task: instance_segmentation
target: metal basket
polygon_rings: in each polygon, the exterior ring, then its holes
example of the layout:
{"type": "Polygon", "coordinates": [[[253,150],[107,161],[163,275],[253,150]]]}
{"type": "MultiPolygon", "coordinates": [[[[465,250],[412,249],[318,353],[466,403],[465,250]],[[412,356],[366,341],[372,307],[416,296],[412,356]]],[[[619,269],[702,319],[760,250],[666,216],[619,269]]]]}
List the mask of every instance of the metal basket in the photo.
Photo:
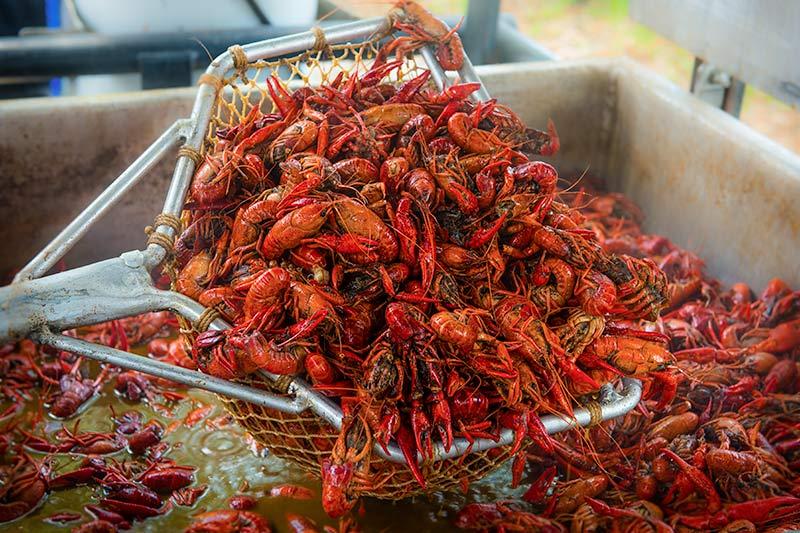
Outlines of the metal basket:
{"type": "MultiPolygon", "coordinates": [[[[107,363],[168,379],[217,393],[236,420],[276,455],[293,461],[318,475],[320,461],[330,450],[342,425],[342,412],[337,404],[312,389],[304,380],[261,372],[236,383],[56,333],[64,330],[155,310],[170,310],[186,321],[185,334],[230,327],[213,309],[208,309],[180,293],[155,289],[150,272],[159,265],[169,271],[169,251],[181,225],[180,217],[194,168],[216,141],[215,130],[238,123],[253,106],[273,106],[263,82],[272,74],[289,87],[328,81],[341,73],[365,72],[381,40],[392,35],[393,21],[391,17],[351,23],[236,47],[215,59],[203,76],[190,118],[177,121],[22,270],[11,285],[0,289],[0,341],[25,337],[107,363]],[[162,212],[156,218],[145,250],[128,251],[119,257],[40,278],[164,155],[175,147],[184,139],[162,212]]],[[[430,490],[445,490],[483,477],[507,459],[514,432],[506,428],[497,441],[457,439],[448,451],[437,441],[432,460],[418,459],[430,490]]],[[[543,425],[550,434],[622,416],[636,406],[641,396],[641,382],[625,378],[619,395],[610,384],[603,387],[595,403],[575,409],[572,416],[542,416],[543,425]]],[[[362,494],[395,500],[421,491],[394,442],[386,450],[375,444],[373,476],[354,488],[362,494]]],[[[409,57],[396,75],[396,82],[421,71],[424,62],[438,88],[443,89],[449,81],[430,48],[424,47],[419,57],[409,57]]],[[[480,81],[467,58],[458,74],[462,81],[480,81]]],[[[490,98],[483,87],[473,95],[476,99],[490,98]]]]}

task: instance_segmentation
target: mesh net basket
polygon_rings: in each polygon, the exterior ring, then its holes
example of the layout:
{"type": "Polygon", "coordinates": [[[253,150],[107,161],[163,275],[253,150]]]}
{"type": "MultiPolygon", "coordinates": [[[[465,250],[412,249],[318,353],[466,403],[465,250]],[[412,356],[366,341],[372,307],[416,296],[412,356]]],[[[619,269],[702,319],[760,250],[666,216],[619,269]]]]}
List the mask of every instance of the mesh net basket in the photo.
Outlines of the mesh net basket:
{"type": "MultiPolygon", "coordinates": [[[[218,87],[208,132],[201,153],[212,153],[218,140],[216,133],[219,129],[232,127],[240,123],[256,105],[264,114],[277,110],[267,91],[266,80],[273,75],[290,92],[300,87],[331,82],[341,75],[344,82],[351,75],[364,75],[377,55],[381,40],[394,38],[392,34],[375,35],[359,44],[326,45],[322,35],[314,49],[289,57],[251,62],[241,59],[234,61],[237,65],[218,87]]],[[[277,457],[292,461],[311,474],[319,477],[321,460],[330,455],[339,431],[310,411],[297,414],[289,414],[219,395],[220,401],[240,425],[277,457]]],[[[372,454],[368,476],[356,478],[352,492],[384,499],[399,499],[426,492],[454,489],[484,477],[509,458],[509,446],[468,454],[452,459],[426,462],[420,466],[427,484],[425,491],[414,478],[407,465],[388,461],[372,454]]],[[[425,63],[419,56],[407,55],[403,65],[384,80],[398,84],[423,72],[425,63]]],[[[279,394],[286,392],[269,379],[257,373],[239,381],[244,384],[279,394]]],[[[185,341],[190,344],[197,332],[184,324],[182,331],[185,341]]]]}
{"type": "MultiPolygon", "coordinates": [[[[218,397],[239,424],[276,456],[297,463],[303,470],[318,476],[320,472],[320,462],[329,455],[338,436],[338,431],[309,411],[295,415],[269,409],[249,403],[224,397],[218,397]]],[[[463,484],[483,478],[509,458],[507,446],[486,451],[470,453],[457,458],[423,463],[419,465],[427,483],[425,492],[414,478],[406,465],[387,461],[373,454],[368,476],[356,478],[353,493],[385,499],[400,499],[426,492],[458,489],[463,484]]],[[[277,392],[272,383],[265,378],[254,375],[240,382],[251,386],[277,392]]]]}

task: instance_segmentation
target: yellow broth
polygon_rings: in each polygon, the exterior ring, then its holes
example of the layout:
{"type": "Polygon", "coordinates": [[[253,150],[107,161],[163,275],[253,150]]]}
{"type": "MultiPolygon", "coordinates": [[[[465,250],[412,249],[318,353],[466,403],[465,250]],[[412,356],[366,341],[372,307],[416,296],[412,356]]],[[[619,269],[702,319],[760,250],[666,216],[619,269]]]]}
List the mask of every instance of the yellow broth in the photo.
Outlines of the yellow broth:
{"type": "MultiPolygon", "coordinates": [[[[228,509],[228,498],[238,494],[255,496],[259,502],[252,510],[267,518],[275,532],[290,531],[286,517],[287,513],[300,514],[314,520],[320,528],[324,525],[336,526],[338,522],[327,517],[320,504],[320,481],[307,475],[290,462],[271,456],[268,450],[258,452],[251,446],[242,429],[234,423],[220,429],[208,427],[205,423],[226,413],[213,395],[197,390],[188,390],[188,399],[166,405],[174,411],[172,416],[165,416],[162,409],[144,402],[132,403],[115,394],[111,379],[96,398],[79,414],[81,431],[113,432],[112,409],[118,414],[132,410],[141,412],[145,420],[159,419],[166,427],[176,420],[183,420],[189,412],[201,405],[214,405],[213,411],[191,428],[181,423],[163,438],[172,446],[166,455],[180,465],[196,466],[194,487],[207,485],[207,490],[192,507],[173,506],[166,514],[133,523],[132,531],[149,531],[158,532],[182,530],[191,523],[192,515],[211,510],[228,509]],[[270,487],[287,483],[309,487],[315,495],[310,501],[269,496],[270,487]]],[[[364,498],[352,515],[363,531],[450,531],[456,513],[465,503],[475,501],[492,501],[521,495],[525,488],[511,489],[509,465],[505,465],[489,477],[471,486],[469,493],[433,493],[427,496],[395,502],[364,498]]],[[[91,518],[82,508],[87,504],[97,504],[103,492],[97,485],[49,492],[39,507],[16,521],[0,525],[0,531],[67,531],[91,518]],[[64,512],[82,513],[84,520],[61,524],[49,523],[43,520],[52,515],[64,512]]],[[[61,474],[77,467],[83,455],[55,455],[54,471],[61,474]]],[[[52,435],[63,423],[71,429],[78,417],[61,422],[44,415],[48,434],[52,435]]],[[[130,457],[128,451],[123,450],[109,456],[121,461],[130,457]]],[[[28,413],[39,408],[34,400],[27,407],[28,413]]],[[[39,462],[45,454],[31,452],[31,456],[39,462]]]]}

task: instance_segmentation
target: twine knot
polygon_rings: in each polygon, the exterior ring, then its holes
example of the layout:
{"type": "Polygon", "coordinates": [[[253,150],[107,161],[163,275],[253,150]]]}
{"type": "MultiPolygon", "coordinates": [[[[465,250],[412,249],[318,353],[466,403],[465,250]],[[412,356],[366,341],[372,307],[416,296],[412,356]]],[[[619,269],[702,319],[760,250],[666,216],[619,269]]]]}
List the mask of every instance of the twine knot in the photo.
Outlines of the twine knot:
{"type": "Polygon", "coordinates": [[[201,314],[198,318],[194,325],[194,329],[199,332],[205,332],[213,322],[215,320],[222,317],[222,314],[214,307],[207,307],[201,314]]]}
{"type": "Polygon", "coordinates": [[[328,42],[325,34],[322,28],[318,26],[311,27],[311,31],[314,35],[315,39],[312,49],[313,51],[324,52],[327,56],[332,57],[332,50],[328,42]]]}
{"type": "Polygon", "coordinates": [[[247,70],[248,65],[248,61],[247,56],[243,48],[239,45],[233,45],[228,48],[228,52],[232,55],[234,69],[239,72],[242,73],[247,70]]]}
{"type": "Polygon", "coordinates": [[[585,407],[590,414],[590,421],[587,427],[591,427],[595,426],[599,424],[603,421],[602,416],[602,408],[599,402],[594,401],[586,404],[585,407]]]}
{"type": "Polygon", "coordinates": [[[216,93],[220,92],[224,84],[222,79],[212,74],[208,73],[204,73],[199,77],[198,81],[198,85],[206,84],[210,85],[214,88],[216,93]]]}
{"type": "Polygon", "coordinates": [[[292,376],[286,375],[280,375],[274,380],[273,385],[275,389],[279,392],[283,394],[287,394],[293,379],[292,376]]]}
{"type": "Polygon", "coordinates": [[[178,158],[185,156],[190,159],[197,165],[202,161],[203,157],[199,151],[188,145],[184,143],[180,148],[178,152],[178,158]]]}
{"type": "Polygon", "coordinates": [[[176,236],[179,233],[182,226],[182,222],[178,216],[167,213],[161,213],[155,217],[152,226],[147,226],[144,231],[148,236],[147,245],[155,244],[163,248],[169,254],[173,253],[174,237],[170,237],[163,233],[156,231],[159,226],[166,226],[171,228],[176,236]]]}

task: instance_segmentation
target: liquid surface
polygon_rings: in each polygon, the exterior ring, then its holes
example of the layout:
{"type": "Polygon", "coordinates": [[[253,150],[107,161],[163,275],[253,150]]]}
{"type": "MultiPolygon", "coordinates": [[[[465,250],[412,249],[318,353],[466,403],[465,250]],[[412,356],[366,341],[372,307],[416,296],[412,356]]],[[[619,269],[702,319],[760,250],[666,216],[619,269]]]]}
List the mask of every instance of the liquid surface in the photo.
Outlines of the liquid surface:
{"type": "MultiPolygon", "coordinates": [[[[209,422],[224,415],[225,411],[213,395],[197,390],[189,390],[187,399],[168,406],[173,412],[170,416],[163,406],[127,402],[113,392],[113,379],[80,415],[82,431],[113,431],[112,408],[118,414],[132,410],[141,411],[145,420],[158,419],[167,427],[176,420],[183,420],[189,412],[202,405],[214,406],[212,411],[191,428],[181,423],[163,439],[172,445],[166,456],[181,465],[197,466],[195,487],[207,485],[207,490],[192,507],[173,506],[166,514],[134,523],[131,531],[159,532],[180,531],[190,524],[193,515],[210,510],[227,509],[229,497],[240,494],[251,495],[259,500],[254,510],[268,519],[274,531],[291,532],[286,519],[286,513],[296,513],[313,519],[320,528],[324,525],[336,526],[338,522],[327,517],[320,503],[320,482],[289,462],[270,455],[268,450],[256,451],[241,428],[234,423],[222,428],[213,428],[209,422]],[[297,484],[310,488],[314,494],[314,499],[304,501],[269,496],[270,487],[286,483],[297,484]]],[[[506,464],[488,477],[470,487],[469,493],[436,493],[423,497],[394,502],[365,498],[352,514],[363,531],[450,531],[456,513],[466,502],[487,501],[520,496],[526,488],[510,489],[510,466],[506,464]]],[[[21,519],[0,526],[2,531],[68,531],[91,517],[83,509],[84,505],[98,502],[100,487],[84,487],[49,492],[39,507],[21,519]],[[61,512],[82,513],[84,520],[61,524],[47,523],[45,518],[61,512]]],[[[73,470],[84,457],[79,455],[60,455],[55,458],[54,472],[61,473],[73,470]]],[[[71,428],[75,422],[74,418],[63,422],[48,418],[47,432],[55,431],[64,423],[71,428]]],[[[131,456],[124,450],[110,456],[121,461],[131,456]]],[[[33,452],[31,456],[39,462],[45,455],[33,452]]]]}

